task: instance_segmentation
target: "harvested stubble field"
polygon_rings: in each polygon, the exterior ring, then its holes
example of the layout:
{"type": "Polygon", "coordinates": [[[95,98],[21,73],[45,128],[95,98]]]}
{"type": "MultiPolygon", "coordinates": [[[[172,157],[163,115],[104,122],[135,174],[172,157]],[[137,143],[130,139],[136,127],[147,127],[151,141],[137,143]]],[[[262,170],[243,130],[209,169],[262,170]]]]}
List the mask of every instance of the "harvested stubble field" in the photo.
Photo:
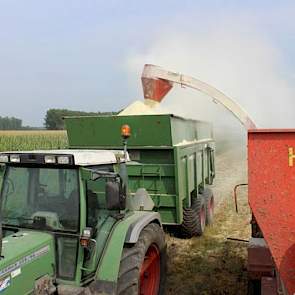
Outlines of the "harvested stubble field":
{"type": "Polygon", "coordinates": [[[216,164],[217,174],[213,190],[217,204],[214,225],[207,228],[205,234],[200,238],[195,238],[183,240],[167,235],[169,260],[168,267],[167,290],[166,295],[178,294],[189,295],[193,294],[198,295],[242,295],[247,294],[246,251],[247,243],[228,240],[227,238],[236,238],[248,240],[250,235],[250,213],[247,200],[247,192],[245,188],[241,188],[238,201],[239,207],[239,214],[236,213],[233,198],[233,188],[235,184],[247,182],[245,151],[240,149],[232,149],[217,155],[216,164]]]}
{"type": "Polygon", "coordinates": [[[67,137],[65,131],[51,131],[35,130],[33,131],[0,131],[0,151],[9,151],[24,150],[45,149],[49,149],[62,148],[66,147],[67,143],[67,137]]]}

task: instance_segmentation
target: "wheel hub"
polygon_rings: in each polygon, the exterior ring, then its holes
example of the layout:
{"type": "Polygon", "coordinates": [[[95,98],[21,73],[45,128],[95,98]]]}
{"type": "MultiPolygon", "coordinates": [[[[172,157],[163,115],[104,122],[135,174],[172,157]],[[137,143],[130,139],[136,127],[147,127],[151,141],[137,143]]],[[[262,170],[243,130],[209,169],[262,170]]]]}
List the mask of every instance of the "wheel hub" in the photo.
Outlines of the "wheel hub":
{"type": "Polygon", "coordinates": [[[148,249],[145,255],[145,257],[141,267],[140,274],[140,295],[157,295],[159,291],[160,279],[160,252],[158,248],[155,244],[152,244],[148,249]]]}

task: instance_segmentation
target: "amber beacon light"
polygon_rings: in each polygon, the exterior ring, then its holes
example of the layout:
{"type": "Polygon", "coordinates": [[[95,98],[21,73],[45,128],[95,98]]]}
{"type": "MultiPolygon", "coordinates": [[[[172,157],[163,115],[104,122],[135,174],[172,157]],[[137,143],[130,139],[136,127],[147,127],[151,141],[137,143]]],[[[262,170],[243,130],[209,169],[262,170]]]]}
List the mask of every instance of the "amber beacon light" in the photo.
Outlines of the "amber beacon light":
{"type": "Polygon", "coordinates": [[[129,125],[125,124],[126,125],[122,125],[121,130],[121,136],[125,139],[129,138],[131,135],[131,129],[129,125]]]}

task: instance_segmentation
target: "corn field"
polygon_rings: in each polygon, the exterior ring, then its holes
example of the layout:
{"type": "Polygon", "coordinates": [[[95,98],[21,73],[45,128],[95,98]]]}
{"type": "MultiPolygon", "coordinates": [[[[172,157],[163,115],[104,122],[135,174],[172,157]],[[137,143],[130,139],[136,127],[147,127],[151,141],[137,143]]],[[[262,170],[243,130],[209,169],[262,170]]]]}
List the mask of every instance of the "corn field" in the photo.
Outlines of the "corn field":
{"type": "Polygon", "coordinates": [[[67,145],[67,138],[66,131],[52,131],[40,130],[34,131],[0,131],[0,151],[10,151],[25,150],[44,149],[48,149],[65,148],[67,145]]]}

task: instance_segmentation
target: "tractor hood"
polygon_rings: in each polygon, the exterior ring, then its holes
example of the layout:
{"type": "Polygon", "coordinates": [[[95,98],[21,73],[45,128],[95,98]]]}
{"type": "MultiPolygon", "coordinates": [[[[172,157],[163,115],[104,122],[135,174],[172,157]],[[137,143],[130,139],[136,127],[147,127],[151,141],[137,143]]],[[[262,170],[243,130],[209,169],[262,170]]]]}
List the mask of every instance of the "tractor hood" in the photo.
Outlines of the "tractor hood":
{"type": "Polygon", "coordinates": [[[34,290],[36,281],[45,276],[49,278],[54,276],[55,263],[54,254],[54,243],[53,236],[49,234],[31,231],[21,231],[3,238],[2,253],[2,258],[0,261],[0,292],[6,295],[19,294],[29,294],[34,290]]]}

